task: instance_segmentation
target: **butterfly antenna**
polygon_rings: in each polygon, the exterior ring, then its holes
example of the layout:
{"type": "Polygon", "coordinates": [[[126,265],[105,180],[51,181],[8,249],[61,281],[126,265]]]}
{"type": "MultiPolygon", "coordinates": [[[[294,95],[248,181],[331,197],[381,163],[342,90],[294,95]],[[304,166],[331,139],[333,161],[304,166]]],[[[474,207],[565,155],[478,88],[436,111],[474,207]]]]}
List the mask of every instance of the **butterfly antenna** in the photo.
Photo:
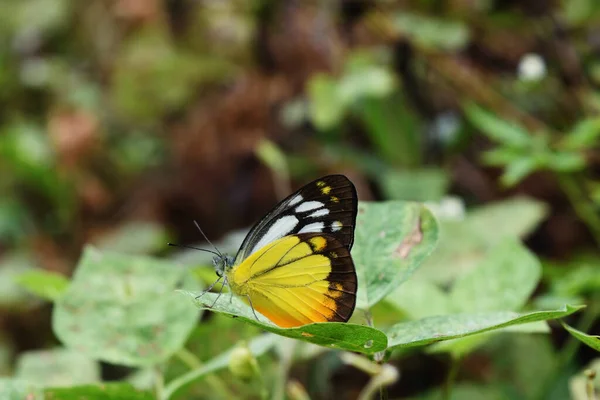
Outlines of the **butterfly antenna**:
{"type": "Polygon", "coordinates": [[[214,247],[216,251],[221,257],[223,256],[221,252],[219,250],[208,238],[202,230],[196,220],[194,220],[194,223],[197,228],[200,232],[204,238],[210,245],[214,247]]]}
{"type": "Polygon", "coordinates": [[[197,250],[200,251],[208,252],[220,257],[223,255],[220,252],[218,253],[214,251],[206,249],[198,248],[193,246],[168,243],[169,246],[175,247],[179,247],[197,250]]]}

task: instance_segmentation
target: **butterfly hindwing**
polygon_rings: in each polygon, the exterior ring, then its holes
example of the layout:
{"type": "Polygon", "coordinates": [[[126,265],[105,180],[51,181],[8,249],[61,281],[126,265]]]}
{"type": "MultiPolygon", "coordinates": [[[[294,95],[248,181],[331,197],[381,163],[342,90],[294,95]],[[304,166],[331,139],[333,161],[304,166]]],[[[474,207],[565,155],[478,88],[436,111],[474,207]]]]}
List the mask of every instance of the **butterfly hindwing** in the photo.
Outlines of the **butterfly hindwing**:
{"type": "Polygon", "coordinates": [[[286,236],[303,233],[327,233],[335,236],[340,243],[350,251],[352,247],[357,210],[357,197],[354,185],[344,175],[329,175],[316,180],[306,185],[282,201],[268,214],[253,227],[245,239],[236,257],[237,264],[268,244],[286,236]]]}
{"type": "Polygon", "coordinates": [[[284,327],[298,326],[309,323],[333,321],[346,322],[350,317],[355,307],[357,282],[354,266],[347,247],[334,236],[326,233],[300,233],[278,239],[255,252],[228,273],[228,280],[234,292],[249,297],[253,307],[278,325],[284,327]]]}

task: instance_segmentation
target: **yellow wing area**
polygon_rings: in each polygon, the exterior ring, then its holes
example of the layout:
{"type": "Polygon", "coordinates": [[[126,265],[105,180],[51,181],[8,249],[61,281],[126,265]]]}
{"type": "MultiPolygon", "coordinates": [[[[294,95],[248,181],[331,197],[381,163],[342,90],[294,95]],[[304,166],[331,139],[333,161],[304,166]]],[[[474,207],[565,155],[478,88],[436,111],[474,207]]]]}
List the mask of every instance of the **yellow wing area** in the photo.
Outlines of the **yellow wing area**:
{"type": "Polygon", "coordinates": [[[319,233],[304,233],[281,238],[261,248],[227,273],[228,281],[234,293],[249,297],[252,306],[280,327],[293,327],[316,322],[337,321],[347,322],[353,311],[356,298],[356,276],[354,266],[348,250],[332,236],[319,233]]]}

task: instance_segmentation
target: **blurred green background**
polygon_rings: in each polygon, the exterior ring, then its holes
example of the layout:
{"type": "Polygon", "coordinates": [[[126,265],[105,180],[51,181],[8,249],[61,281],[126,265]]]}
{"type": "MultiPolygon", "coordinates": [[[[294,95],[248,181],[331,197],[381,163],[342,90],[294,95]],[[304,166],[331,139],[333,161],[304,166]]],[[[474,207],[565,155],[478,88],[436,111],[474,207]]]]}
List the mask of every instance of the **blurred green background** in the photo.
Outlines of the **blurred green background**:
{"type": "MultiPolygon", "coordinates": [[[[527,1],[461,0],[439,1],[350,0],[312,1],[284,0],[229,1],[209,0],[3,0],[0,4],[0,375],[13,376],[25,351],[47,349],[59,344],[51,328],[51,306],[28,291],[23,273],[38,269],[70,277],[86,244],[118,252],[174,257],[166,242],[197,244],[203,242],[192,221],[196,219],[210,238],[218,241],[233,231],[247,228],[294,188],[327,173],[344,173],[355,183],[361,200],[410,200],[426,202],[441,221],[440,245],[432,257],[449,268],[419,270],[444,286],[470,265],[469,259],[496,245],[498,236],[520,237],[542,261],[542,275],[530,300],[537,305],[588,304],[588,309],[566,321],[591,335],[600,333],[600,116],[600,5],[595,0],[527,1]]],[[[587,398],[578,374],[599,355],[592,348],[581,346],[554,322],[550,335],[501,335],[463,358],[453,398],[587,398]]],[[[440,386],[451,367],[441,354],[413,353],[394,361],[403,375],[390,389],[390,398],[421,398],[440,386]]],[[[341,391],[352,399],[367,380],[355,370],[323,356],[313,367],[303,365],[290,371],[317,399],[341,391]]],[[[227,347],[200,326],[195,334],[215,350],[227,347]]],[[[103,379],[120,379],[129,372],[117,366],[102,365],[103,379]]],[[[186,252],[176,258],[190,264],[208,264],[203,254],[186,252]]],[[[205,281],[212,281],[212,271],[202,268],[205,281]]]]}

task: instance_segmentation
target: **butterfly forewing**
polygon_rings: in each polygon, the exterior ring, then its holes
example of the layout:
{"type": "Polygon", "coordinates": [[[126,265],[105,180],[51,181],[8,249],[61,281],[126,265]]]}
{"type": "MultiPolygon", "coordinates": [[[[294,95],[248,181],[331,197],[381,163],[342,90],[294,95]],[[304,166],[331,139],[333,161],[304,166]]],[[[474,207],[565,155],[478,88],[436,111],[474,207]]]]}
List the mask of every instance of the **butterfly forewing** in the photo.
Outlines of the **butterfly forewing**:
{"type": "Polygon", "coordinates": [[[344,322],[349,319],[355,307],[357,282],[354,266],[347,247],[330,234],[312,233],[302,233],[295,235],[287,236],[265,246],[246,259],[238,266],[229,272],[228,279],[235,292],[249,297],[253,307],[281,327],[291,327],[317,322],[337,321],[344,322]]]}
{"type": "Polygon", "coordinates": [[[348,251],[352,247],[357,210],[357,197],[354,185],[344,175],[329,175],[316,180],[306,185],[282,201],[268,214],[253,227],[245,239],[236,257],[236,264],[240,263],[249,256],[270,243],[286,236],[304,233],[327,233],[333,235],[348,251]]]}

